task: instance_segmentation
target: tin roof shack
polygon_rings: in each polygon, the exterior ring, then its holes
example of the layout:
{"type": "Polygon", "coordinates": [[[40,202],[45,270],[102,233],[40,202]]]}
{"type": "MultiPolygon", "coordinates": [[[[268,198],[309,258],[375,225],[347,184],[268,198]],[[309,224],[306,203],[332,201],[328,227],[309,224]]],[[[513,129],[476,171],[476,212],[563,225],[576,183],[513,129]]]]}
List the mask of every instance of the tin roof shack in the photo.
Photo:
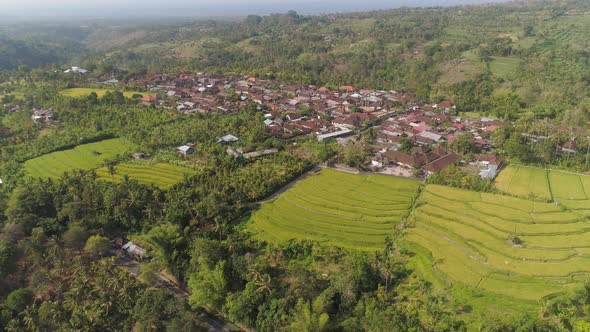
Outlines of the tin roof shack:
{"type": "Polygon", "coordinates": [[[231,134],[229,134],[218,138],[217,143],[224,144],[229,144],[235,142],[236,142],[240,139],[239,138],[231,134]]]}
{"type": "Polygon", "coordinates": [[[135,259],[140,260],[147,258],[147,251],[132,242],[129,242],[124,245],[123,244],[122,250],[129,256],[135,259]]]}
{"type": "Polygon", "coordinates": [[[181,146],[176,149],[177,152],[182,155],[187,156],[194,154],[194,144],[188,143],[185,145],[181,146]]]}
{"type": "Polygon", "coordinates": [[[50,110],[34,110],[33,114],[31,117],[33,121],[38,122],[47,122],[51,121],[54,117],[54,113],[52,109],[48,109],[50,110]]]}

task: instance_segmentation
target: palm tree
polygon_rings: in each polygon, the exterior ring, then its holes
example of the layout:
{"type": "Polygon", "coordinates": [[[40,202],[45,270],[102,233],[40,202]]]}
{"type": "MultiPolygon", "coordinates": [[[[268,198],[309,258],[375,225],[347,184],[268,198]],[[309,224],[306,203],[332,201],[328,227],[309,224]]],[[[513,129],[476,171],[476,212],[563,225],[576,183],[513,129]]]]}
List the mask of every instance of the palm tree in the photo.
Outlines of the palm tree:
{"type": "Polygon", "coordinates": [[[318,332],[325,331],[329,322],[329,317],[327,313],[323,312],[323,309],[320,300],[318,299],[312,304],[300,298],[296,306],[296,313],[293,321],[290,327],[290,329],[294,331],[311,332],[318,332]]]}
{"type": "Polygon", "coordinates": [[[61,243],[59,239],[55,236],[53,236],[48,242],[47,248],[45,256],[47,261],[59,266],[63,261],[63,251],[61,243]]]}
{"type": "Polygon", "coordinates": [[[113,177],[115,173],[116,175],[116,170],[113,163],[110,163],[107,165],[108,171],[111,176],[112,177],[113,177]]]}

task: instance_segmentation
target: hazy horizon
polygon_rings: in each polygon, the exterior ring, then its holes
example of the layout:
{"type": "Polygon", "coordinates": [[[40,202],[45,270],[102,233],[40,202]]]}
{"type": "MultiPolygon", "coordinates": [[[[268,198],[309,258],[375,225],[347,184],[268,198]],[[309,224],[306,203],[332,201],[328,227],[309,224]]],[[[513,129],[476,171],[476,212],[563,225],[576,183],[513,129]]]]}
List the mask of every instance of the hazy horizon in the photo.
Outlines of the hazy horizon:
{"type": "Polygon", "coordinates": [[[260,0],[225,0],[214,2],[199,0],[169,0],[164,3],[154,0],[129,0],[125,1],[117,0],[90,0],[82,2],[78,0],[21,0],[11,2],[3,5],[2,16],[39,16],[48,17],[55,16],[114,17],[147,15],[152,16],[241,16],[251,14],[267,14],[295,10],[303,14],[311,14],[374,10],[404,7],[418,7],[449,6],[501,2],[508,2],[506,0],[376,0],[354,1],[350,0],[304,1],[282,0],[278,1],[260,0]]]}

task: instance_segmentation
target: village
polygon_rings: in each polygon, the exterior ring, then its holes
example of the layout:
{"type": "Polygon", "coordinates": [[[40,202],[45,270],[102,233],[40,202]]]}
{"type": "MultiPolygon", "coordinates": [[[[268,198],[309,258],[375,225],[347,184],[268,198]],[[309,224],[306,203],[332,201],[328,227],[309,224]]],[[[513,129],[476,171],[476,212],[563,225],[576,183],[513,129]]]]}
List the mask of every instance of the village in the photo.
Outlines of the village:
{"type": "MultiPolygon", "coordinates": [[[[414,94],[395,91],[385,91],[356,88],[352,86],[341,86],[335,89],[310,85],[282,84],[278,81],[244,76],[231,77],[201,73],[178,75],[154,75],[132,79],[122,83],[143,88],[155,94],[141,98],[142,104],[159,108],[172,109],[187,114],[218,112],[228,114],[253,104],[263,116],[264,123],[275,138],[286,140],[301,136],[313,136],[319,141],[335,140],[343,144],[358,137],[359,132],[370,130],[374,133],[369,148],[373,156],[366,161],[365,169],[387,174],[409,177],[419,175],[427,176],[454,164],[460,164],[486,178],[493,179],[503,164],[503,160],[493,153],[493,144],[490,136],[506,122],[488,118],[458,117],[455,105],[449,101],[432,104],[420,103],[414,94]],[[469,156],[447,148],[459,140],[470,151],[469,156]]],[[[240,139],[231,133],[219,139],[219,143],[228,144],[227,153],[236,157],[254,158],[259,156],[276,153],[275,149],[245,153],[239,148],[229,146],[240,139]]],[[[192,153],[190,143],[177,149],[179,153],[186,155],[192,153]]],[[[112,81],[107,84],[118,84],[112,81]]]]}
{"type": "MultiPolygon", "coordinates": [[[[254,109],[261,114],[263,123],[274,138],[287,141],[300,137],[313,137],[320,142],[335,141],[343,145],[352,140],[358,140],[361,133],[370,133],[371,139],[367,147],[370,155],[361,166],[364,171],[407,177],[426,177],[451,165],[459,165],[470,172],[479,174],[483,179],[494,179],[503,164],[503,160],[495,153],[491,135],[499,128],[510,123],[490,118],[461,116],[453,103],[447,100],[432,104],[421,103],[413,93],[364,89],[348,86],[331,88],[308,85],[286,84],[274,79],[263,79],[247,76],[227,76],[203,73],[185,74],[160,74],[135,77],[126,81],[110,80],[98,83],[109,89],[120,86],[148,91],[138,102],[146,106],[177,111],[189,115],[214,113],[231,114],[247,108],[254,109]]],[[[240,145],[239,137],[229,132],[216,142],[227,146],[226,154],[247,159],[278,153],[278,149],[269,149],[262,151],[250,151],[240,145]]],[[[32,121],[44,123],[53,121],[54,110],[33,109],[32,121]]],[[[175,150],[186,158],[194,153],[194,145],[188,142],[175,150]]],[[[135,159],[143,159],[138,154],[135,159]]]]}

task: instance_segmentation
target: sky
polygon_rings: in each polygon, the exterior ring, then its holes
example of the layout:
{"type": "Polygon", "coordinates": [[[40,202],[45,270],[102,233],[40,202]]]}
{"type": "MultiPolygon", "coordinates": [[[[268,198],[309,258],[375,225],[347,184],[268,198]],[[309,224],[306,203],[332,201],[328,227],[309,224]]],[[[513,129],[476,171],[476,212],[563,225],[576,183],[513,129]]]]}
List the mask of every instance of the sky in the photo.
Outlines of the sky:
{"type": "Polygon", "coordinates": [[[149,15],[158,16],[244,16],[250,14],[265,14],[283,12],[293,9],[303,14],[314,14],[338,12],[361,11],[402,7],[445,6],[491,2],[502,2],[506,0],[315,0],[203,0],[62,0],[0,0],[7,3],[2,4],[2,15],[21,16],[113,16],[117,17],[149,15]]]}

